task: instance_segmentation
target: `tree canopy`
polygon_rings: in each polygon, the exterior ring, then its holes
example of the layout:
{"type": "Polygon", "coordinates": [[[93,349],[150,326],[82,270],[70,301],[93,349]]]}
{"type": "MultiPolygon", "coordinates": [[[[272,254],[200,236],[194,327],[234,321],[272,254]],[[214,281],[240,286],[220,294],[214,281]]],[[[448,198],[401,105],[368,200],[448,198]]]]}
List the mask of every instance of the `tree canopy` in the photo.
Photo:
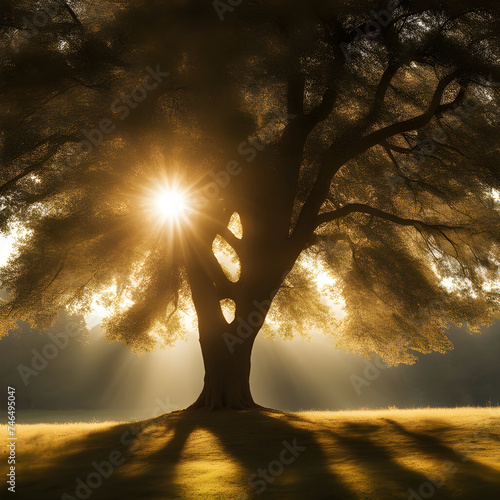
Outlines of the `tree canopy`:
{"type": "Polygon", "coordinates": [[[472,331],[491,322],[499,312],[500,172],[498,161],[500,16],[497,1],[288,1],[282,0],[233,2],[81,0],[43,2],[6,0],[0,13],[1,63],[0,209],[2,231],[22,234],[17,249],[0,274],[2,286],[10,292],[0,309],[4,335],[20,318],[42,328],[52,324],[63,307],[85,314],[98,299],[111,310],[103,325],[109,339],[122,340],[137,352],[174,343],[187,328],[184,314],[194,306],[199,323],[221,319],[221,307],[234,310],[234,318],[220,324],[230,326],[249,316],[255,302],[264,303],[262,320],[270,331],[287,336],[317,328],[334,337],[337,347],[367,353],[377,353],[390,362],[414,362],[416,352],[444,351],[452,347],[445,333],[448,324],[467,324],[472,331]],[[173,187],[185,194],[190,209],[174,222],[164,223],[150,205],[161,186],[173,187]],[[336,317],[330,305],[338,300],[343,315],[336,317]]]}

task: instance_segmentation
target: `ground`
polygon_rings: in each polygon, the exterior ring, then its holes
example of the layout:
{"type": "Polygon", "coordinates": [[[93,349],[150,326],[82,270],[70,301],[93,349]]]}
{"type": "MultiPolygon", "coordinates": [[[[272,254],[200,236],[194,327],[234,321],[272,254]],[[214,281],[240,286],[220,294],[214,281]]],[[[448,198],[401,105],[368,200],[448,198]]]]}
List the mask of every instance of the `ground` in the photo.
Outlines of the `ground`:
{"type": "MultiPolygon", "coordinates": [[[[456,409],[433,409],[287,413],[273,412],[215,412],[171,413],[155,419],[132,423],[121,422],[17,425],[16,499],[104,499],[108,500],[227,499],[367,499],[498,499],[500,492],[500,408],[460,408],[456,409]]],[[[0,472],[4,478],[7,471],[7,452],[3,446],[0,472]]],[[[0,430],[5,437],[7,430],[3,425],[0,430]]]]}

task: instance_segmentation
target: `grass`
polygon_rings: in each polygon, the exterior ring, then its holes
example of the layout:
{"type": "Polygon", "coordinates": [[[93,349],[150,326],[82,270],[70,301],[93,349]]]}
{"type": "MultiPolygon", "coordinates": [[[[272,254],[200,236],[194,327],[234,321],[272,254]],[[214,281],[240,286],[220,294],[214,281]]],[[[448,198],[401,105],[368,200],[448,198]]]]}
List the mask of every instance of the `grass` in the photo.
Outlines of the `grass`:
{"type": "MultiPolygon", "coordinates": [[[[456,409],[429,409],[291,413],[259,412],[172,413],[156,419],[133,423],[17,424],[16,499],[45,500],[81,498],[114,500],[219,499],[354,499],[498,499],[500,494],[500,408],[460,408],[456,409]],[[124,463],[111,469],[106,464],[98,475],[92,463],[124,463]],[[84,483],[90,479],[88,491],[84,485],[77,496],[77,477],[84,483]],[[295,452],[284,450],[295,445],[295,452]]],[[[7,470],[7,453],[2,446],[1,474],[5,477],[7,470]]],[[[3,425],[0,430],[5,437],[7,431],[3,425]]]]}

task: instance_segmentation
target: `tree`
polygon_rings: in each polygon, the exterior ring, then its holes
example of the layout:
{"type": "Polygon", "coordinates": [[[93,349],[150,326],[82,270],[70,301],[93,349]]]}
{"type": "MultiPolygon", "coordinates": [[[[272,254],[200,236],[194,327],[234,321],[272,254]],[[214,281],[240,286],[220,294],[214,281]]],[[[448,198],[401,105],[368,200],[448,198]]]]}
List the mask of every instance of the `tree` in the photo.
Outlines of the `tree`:
{"type": "Polygon", "coordinates": [[[51,4],[51,13],[37,14],[34,2],[8,2],[2,13],[3,50],[1,75],[2,97],[2,229],[24,235],[0,278],[10,297],[1,304],[4,333],[20,318],[42,328],[52,323],[62,307],[85,314],[97,299],[111,308],[104,325],[108,340],[122,340],[136,352],[170,344],[182,336],[184,312],[194,305],[206,374],[203,391],[193,407],[255,408],[249,385],[251,346],[264,324],[286,336],[318,327],[335,336],[337,346],[369,355],[376,352],[389,362],[415,362],[417,352],[444,351],[453,347],[445,334],[447,325],[467,323],[472,331],[492,321],[499,309],[498,268],[500,234],[498,145],[499,11],[494,1],[297,2],[261,1],[210,3],[100,0],[89,6],[79,0],[51,4]],[[183,216],[162,219],[152,205],[158,194],[173,187],[186,198],[168,202],[190,204],[183,216]],[[336,318],[323,294],[342,303],[344,318],[336,318]]]}

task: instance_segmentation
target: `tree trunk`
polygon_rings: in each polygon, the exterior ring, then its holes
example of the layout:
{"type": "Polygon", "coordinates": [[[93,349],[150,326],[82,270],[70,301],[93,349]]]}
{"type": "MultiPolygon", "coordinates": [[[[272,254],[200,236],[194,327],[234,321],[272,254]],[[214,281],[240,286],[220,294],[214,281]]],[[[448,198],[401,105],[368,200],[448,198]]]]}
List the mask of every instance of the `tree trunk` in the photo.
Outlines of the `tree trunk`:
{"type": "MultiPolygon", "coordinates": [[[[203,265],[204,259],[198,254],[192,254],[187,267],[193,302],[197,313],[200,343],[205,369],[204,385],[200,396],[188,409],[205,408],[209,410],[228,409],[245,410],[263,408],[255,403],[251,394],[249,381],[250,375],[252,347],[256,336],[264,322],[272,300],[277,290],[273,285],[279,285],[279,280],[270,280],[271,273],[264,277],[256,272],[250,274],[248,279],[243,271],[238,283],[239,291],[235,297],[235,319],[229,323],[225,320],[220,304],[221,296],[207,269],[208,265],[203,265]],[[244,287],[241,283],[247,283],[244,287]]],[[[207,255],[212,252],[211,245],[205,248],[207,255]]],[[[208,242],[213,240],[207,237],[208,242]]]]}
{"type": "Polygon", "coordinates": [[[204,384],[202,392],[196,401],[188,409],[205,408],[209,410],[230,409],[240,410],[262,408],[255,403],[251,394],[249,381],[251,364],[251,352],[256,332],[252,332],[251,336],[247,338],[238,337],[236,332],[231,333],[229,328],[227,332],[218,332],[218,335],[211,334],[208,341],[204,341],[202,335],[200,340],[205,370],[204,384]]]}

